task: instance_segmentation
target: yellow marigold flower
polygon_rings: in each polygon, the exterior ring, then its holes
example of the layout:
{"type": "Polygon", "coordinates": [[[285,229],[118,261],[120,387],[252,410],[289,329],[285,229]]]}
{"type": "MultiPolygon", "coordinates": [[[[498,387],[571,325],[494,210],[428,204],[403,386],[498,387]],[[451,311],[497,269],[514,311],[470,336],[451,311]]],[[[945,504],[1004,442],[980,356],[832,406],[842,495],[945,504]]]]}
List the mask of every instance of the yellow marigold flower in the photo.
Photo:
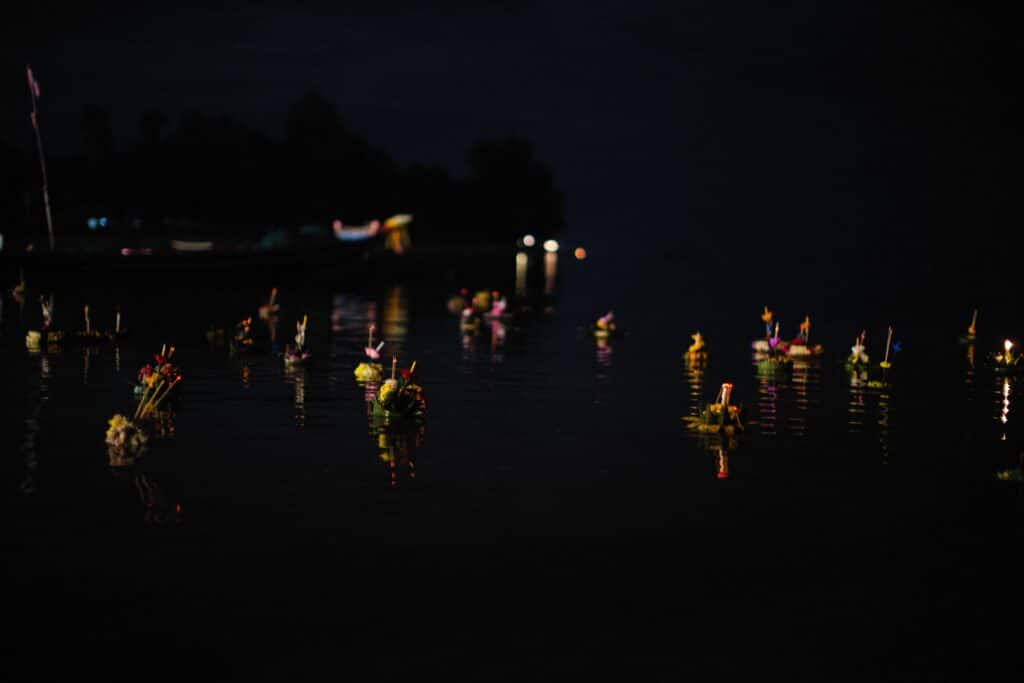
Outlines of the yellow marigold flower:
{"type": "Polygon", "coordinates": [[[379,381],[383,372],[381,364],[360,362],[354,371],[355,377],[358,381],[373,382],[379,381]]]}
{"type": "Polygon", "coordinates": [[[398,389],[398,381],[389,379],[382,384],[379,391],[378,399],[381,403],[385,403],[398,389]]]}

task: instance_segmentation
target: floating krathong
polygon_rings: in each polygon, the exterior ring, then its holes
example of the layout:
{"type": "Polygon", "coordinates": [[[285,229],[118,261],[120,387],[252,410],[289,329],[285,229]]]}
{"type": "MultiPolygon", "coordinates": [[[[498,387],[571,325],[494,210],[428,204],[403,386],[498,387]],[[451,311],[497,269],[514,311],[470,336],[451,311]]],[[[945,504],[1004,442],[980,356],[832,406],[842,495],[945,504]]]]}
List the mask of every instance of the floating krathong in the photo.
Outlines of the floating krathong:
{"type": "Polygon", "coordinates": [[[707,356],[707,351],[704,338],[699,331],[690,336],[693,342],[688,348],[685,356],[688,361],[693,362],[704,360],[707,356]]]}
{"type": "Polygon", "coordinates": [[[120,306],[118,306],[115,312],[115,321],[114,330],[109,335],[112,341],[116,341],[120,339],[123,339],[128,336],[127,329],[122,326],[120,306]]]}
{"type": "Polygon", "coordinates": [[[276,297],[278,292],[277,288],[272,288],[269,299],[267,304],[261,305],[258,310],[259,318],[262,320],[267,320],[278,314],[280,307],[276,302],[276,297]]]}
{"type": "Polygon", "coordinates": [[[893,327],[889,325],[888,329],[886,347],[884,358],[879,364],[881,368],[886,370],[892,367],[890,360],[890,351],[893,350],[899,351],[899,348],[893,346],[893,327]]]}
{"type": "Polygon", "coordinates": [[[54,310],[54,300],[52,295],[47,299],[40,297],[42,321],[40,330],[29,330],[26,334],[26,347],[31,351],[38,351],[44,348],[56,349],[63,339],[64,333],[53,328],[54,310]]]}
{"type": "MultiPolygon", "coordinates": [[[[355,369],[354,374],[357,381],[367,383],[375,383],[380,381],[383,375],[383,368],[380,363],[363,361],[359,363],[355,369]]],[[[373,346],[375,326],[370,323],[367,345],[364,349],[364,352],[369,359],[377,361],[380,357],[380,351],[385,342],[382,339],[377,346],[373,346]]]]}
{"type": "Polygon", "coordinates": [[[847,368],[858,369],[867,368],[869,364],[869,357],[866,352],[865,341],[866,331],[862,331],[855,340],[854,344],[851,348],[851,352],[846,361],[847,368]]]}
{"type": "Polygon", "coordinates": [[[723,383],[715,402],[707,404],[698,417],[691,416],[683,418],[691,429],[702,432],[719,432],[730,434],[743,429],[740,417],[742,410],[742,406],[737,406],[730,403],[733,387],[732,383],[723,383]]]}
{"type": "Polygon", "coordinates": [[[24,301],[24,297],[26,293],[27,287],[24,276],[23,269],[19,267],[19,282],[12,288],[11,293],[16,302],[21,303],[24,301]]]}
{"type": "Polygon", "coordinates": [[[115,414],[108,422],[108,428],[105,439],[108,449],[109,462],[113,466],[128,466],[134,464],[134,461],[145,454],[148,442],[148,436],[140,426],[123,415],[115,414]]]}
{"type": "Polygon", "coordinates": [[[77,338],[80,343],[88,345],[95,345],[109,341],[110,335],[102,333],[93,328],[90,313],[90,306],[84,305],[84,329],[76,334],[77,338]]]}
{"type": "MultiPolygon", "coordinates": [[[[773,312],[765,305],[761,316],[761,320],[765,326],[764,338],[754,340],[752,343],[752,349],[757,352],[763,353],[767,353],[773,349],[770,342],[773,336],[773,312]]],[[[776,323],[774,327],[775,334],[774,335],[777,339],[778,333],[778,324],[776,323]]]]}
{"type": "Polygon", "coordinates": [[[472,297],[471,303],[474,310],[481,314],[486,312],[491,308],[492,294],[490,290],[479,290],[472,297]]]}
{"type": "Polygon", "coordinates": [[[467,304],[468,290],[465,288],[461,288],[458,293],[450,297],[447,302],[447,310],[453,314],[460,314],[467,304]]]}
{"type": "Polygon", "coordinates": [[[252,317],[250,316],[235,324],[235,330],[233,338],[233,346],[239,351],[250,351],[254,349],[255,341],[253,336],[252,317]]]}
{"type": "MultiPolygon", "coordinates": [[[[793,357],[788,353],[789,345],[779,337],[779,322],[775,320],[773,330],[766,339],[754,341],[752,345],[754,352],[754,360],[760,364],[776,366],[783,365],[789,366],[792,362],[793,357]]],[[[766,312],[770,315],[770,311],[766,312]]]]}
{"type": "Polygon", "coordinates": [[[996,478],[1002,481],[1011,481],[1024,482],[1024,453],[1019,454],[1019,463],[1017,467],[1000,470],[996,472],[996,478]]]}
{"type": "Polygon", "coordinates": [[[395,419],[421,419],[425,417],[426,411],[426,401],[422,387],[417,382],[415,371],[416,365],[415,360],[409,369],[397,370],[397,356],[393,356],[392,360],[391,377],[383,382],[379,388],[376,396],[369,401],[369,412],[373,416],[390,420],[395,419]]]}
{"type": "Polygon", "coordinates": [[[366,356],[372,360],[379,360],[380,356],[380,351],[385,342],[381,340],[378,345],[374,346],[374,337],[375,325],[371,324],[370,323],[367,346],[363,349],[366,356]]]}
{"type": "Polygon", "coordinates": [[[799,326],[798,336],[785,346],[783,350],[788,355],[792,357],[804,357],[821,355],[825,349],[820,345],[811,345],[809,341],[810,327],[811,325],[809,316],[805,316],[805,320],[799,326]]]}
{"type": "Polygon", "coordinates": [[[479,331],[481,323],[481,315],[472,304],[464,307],[460,316],[460,330],[465,334],[474,334],[479,331]]]}
{"type": "Polygon", "coordinates": [[[995,363],[996,369],[1000,371],[1009,371],[1018,369],[1024,366],[1021,359],[1024,358],[1024,355],[1012,353],[1015,345],[1011,340],[1007,339],[1003,343],[1003,352],[995,353],[992,357],[995,363]]]}
{"type": "Polygon", "coordinates": [[[308,315],[304,315],[302,322],[296,321],[296,334],[294,338],[295,344],[291,344],[287,345],[284,353],[284,360],[286,365],[294,365],[306,363],[310,360],[312,355],[306,346],[306,330],[308,319],[308,315]]]}
{"type": "Polygon", "coordinates": [[[615,334],[617,329],[613,312],[609,311],[604,315],[598,318],[592,328],[592,334],[599,339],[606,339],[615,334]]]}
{"type": "Polygon", "coordinates": [[[150,438],[144,426],[144,421],[153,419],[158,434],[164,433],[168,426],[162,416],[161,408],[173,394],[182,377],[176,370],[173,372],[167,371],[174,368],[167,362],[160,362],[161,371],[152,373],[147,376],[146,387],[131,419],[121,414],[116,414],[109,420],[105,440],[108,447],[108,456],[112,466],[129,466],[145,454],[150,438]]]}
{"type": "Polygon", "coordinates": [[[378,363],[372,363],[360,362],[354,370],[354,374],[357,381],[362,382],[379,382],[383,375],[383,366],[378,363]]]}

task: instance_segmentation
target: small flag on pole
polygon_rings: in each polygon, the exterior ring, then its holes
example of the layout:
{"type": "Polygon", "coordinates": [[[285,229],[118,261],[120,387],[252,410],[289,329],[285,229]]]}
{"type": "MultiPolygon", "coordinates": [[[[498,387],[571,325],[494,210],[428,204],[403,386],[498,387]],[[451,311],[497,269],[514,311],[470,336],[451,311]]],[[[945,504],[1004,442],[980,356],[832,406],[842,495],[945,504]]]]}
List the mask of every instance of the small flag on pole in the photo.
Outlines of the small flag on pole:
{"type": "Polygon", "coordinates": [[[31,68],[28,64],[26,67],[27,71],[27,77],[30,89],[34,97],[36,98],[40,97],[41,92],[40,87],[34,76],[31,68]]]}

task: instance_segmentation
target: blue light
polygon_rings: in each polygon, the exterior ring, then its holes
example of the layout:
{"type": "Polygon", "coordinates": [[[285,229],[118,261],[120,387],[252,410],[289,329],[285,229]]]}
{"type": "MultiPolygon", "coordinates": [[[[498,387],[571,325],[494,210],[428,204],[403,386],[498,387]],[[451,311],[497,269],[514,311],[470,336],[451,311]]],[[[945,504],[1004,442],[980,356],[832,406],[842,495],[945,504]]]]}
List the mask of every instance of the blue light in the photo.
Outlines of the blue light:
{"type": "Polygon", "coordinates": [[[99,223],[100,227],[105,227],[107,224],[107,219],[106,217],[102,217],[99,219],[99,223]]]}

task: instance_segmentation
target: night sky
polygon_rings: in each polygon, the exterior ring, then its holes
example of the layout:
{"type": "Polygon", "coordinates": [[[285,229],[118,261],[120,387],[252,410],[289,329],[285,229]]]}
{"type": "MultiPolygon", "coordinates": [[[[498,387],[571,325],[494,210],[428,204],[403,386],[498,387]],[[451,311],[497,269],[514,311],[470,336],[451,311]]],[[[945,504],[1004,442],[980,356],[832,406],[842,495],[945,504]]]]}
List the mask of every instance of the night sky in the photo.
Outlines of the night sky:
{"type": "Polygon", "coordinates": [[[3,112],[1,139],[32,149],[23,63],[30,62],[41,85],[44,134],[52,154],[77,149],[81,108],[93,102],[110,110],[116,139],[124,144],[137,138],[139,113],[157,107],[175,119],[187,111],[229,115],[280,138],[288,103],[314,88],[336,102],[346,124],[403,163],[440,164],[461,175],[469,146],[480,138],[517,134],[530,140],[565,192],[569,236],[598,252],[616,248],[623,228],[643,230],[668,252],[716,243],[725,232],[754,239],[767,229],[793,231],[833,245],[868,244],[882,234],[911,244],[929,240],[938,220],[993,231],[1008,195],[1004,155],[1009,127],[1010,28],[1000,16],[977,6],[942,8],[933,3],[794,2],[778,7],[746,2],[508,2],[372,3],[218,3],[219,9],[199,9],[187,2],[156,5],[114,3],[67,11],[50,2],[30,3],[6,28],[2,82],[9,106],[3,112]]]}

